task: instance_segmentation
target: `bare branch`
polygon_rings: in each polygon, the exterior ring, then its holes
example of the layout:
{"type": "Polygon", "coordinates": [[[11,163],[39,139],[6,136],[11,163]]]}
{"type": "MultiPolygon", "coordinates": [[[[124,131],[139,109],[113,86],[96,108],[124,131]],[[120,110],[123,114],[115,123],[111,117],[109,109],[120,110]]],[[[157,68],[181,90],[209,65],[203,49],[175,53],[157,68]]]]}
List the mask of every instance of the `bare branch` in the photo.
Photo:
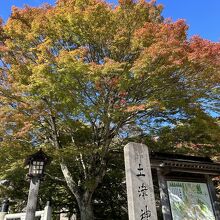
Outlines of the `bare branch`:
{"type": "Polygon", "coordinates": [[[45,172],[46,176],[47,176],[52,180],[64,183],[66,183],[66,181],[65,180],[58,177],[53,176],[48,173],[45,172]]]}

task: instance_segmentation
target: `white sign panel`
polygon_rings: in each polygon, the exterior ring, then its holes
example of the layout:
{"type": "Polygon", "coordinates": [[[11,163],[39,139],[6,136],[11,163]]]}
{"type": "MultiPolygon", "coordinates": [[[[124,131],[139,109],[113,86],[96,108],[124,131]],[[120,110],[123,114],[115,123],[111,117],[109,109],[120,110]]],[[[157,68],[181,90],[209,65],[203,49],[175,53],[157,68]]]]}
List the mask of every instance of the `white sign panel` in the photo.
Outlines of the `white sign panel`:
{"type": "Polygon", "coordinates": [[[213,210],[208,189],[206,183],[191,182],[173,181],[167,181],[168,190],[169,194],[169,198],[171,207],[172,217],[173,215],[173,220],[216,220],[213,210]]]}
{"type": "Polygon", "coordinates": [[[128,204],[129,220],[157,220],[156,206],[155,201],[151,169],[148,150],[147,146],[142,144],[133,143],[129,143],[124,147],[125,160],[126,182],[127,188],[128,204]]]}

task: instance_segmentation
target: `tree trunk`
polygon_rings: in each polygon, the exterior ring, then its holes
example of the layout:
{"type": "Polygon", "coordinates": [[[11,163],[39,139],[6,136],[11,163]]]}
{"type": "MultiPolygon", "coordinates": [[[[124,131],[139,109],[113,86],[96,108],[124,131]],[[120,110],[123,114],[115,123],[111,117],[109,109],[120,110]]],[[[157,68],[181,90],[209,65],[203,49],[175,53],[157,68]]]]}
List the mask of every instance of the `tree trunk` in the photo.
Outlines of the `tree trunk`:
{"type": "Polygon", "coordinates": [[[93,209],[91,202],[92,201],[86,201],[83,199],[80,203],[79,207],[80,211],[80,220],[94,220],[94,216],[93,209]]]}
{"type": "Polygon", "coordinates": [[[68,169],[67,165],[63,162],[61,162],[60,165],[61,165],[61,169],[62,171],[67,184],[67,185],[75,197],[77,201],[79,207],[80,213],[80,220],[94,220],[94,216],[92,204],[91,200],[93,192],[94,192],[98,184],[98,181],[97,183],[92,191],[90,190],[89,192],[89,190],[83,193],[78,190],[78,186],[77,185],[73,179],[71,174],[68,169]]]}

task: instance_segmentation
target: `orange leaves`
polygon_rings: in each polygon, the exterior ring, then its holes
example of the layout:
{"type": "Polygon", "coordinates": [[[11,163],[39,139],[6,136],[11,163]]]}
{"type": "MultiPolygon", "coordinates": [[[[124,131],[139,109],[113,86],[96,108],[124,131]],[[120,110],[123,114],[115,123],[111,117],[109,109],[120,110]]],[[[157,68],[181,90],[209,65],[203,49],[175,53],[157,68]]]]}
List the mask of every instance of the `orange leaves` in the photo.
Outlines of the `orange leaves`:
{"type": "Polygon", "coordinates": [[[162,103],[157,100],[153,100],[153,101],[148,100],[147,103],[143,104],[133,105],[127,105],[124,111],[125,112],[131,113],[133,112],[137,112],[149,110],[156,109],[159,111],[163,111],[165,108],[162,104],[162,103]]]}
{"type": "Polygon", "coordinates": [[[179,68],[185,64],[187,60],[187,46],[186,31],[188,27],[182,19],[174,23],[170,22],[162,23],[155,24],[157,23],[146,22],[144,26],[136,31],[134,35],[133,46],[135,48],[137,48],[142,51],[139,58],[137,59],[133,68],[134,72],[140,72],[147,71],[149,75],[152,72],[156,73],[159,72],[163,72],[167,70],[175,69],[179,68]]]}
{"type": "Polygon", "coordinates": [[[156,34],[159,30],[159,25],[150,22],[146,22],[142,27],[136,30],[135,30],[133,39],[132,40],[132,46],[135,50],[136,49],[142,50],[142,48],[146,48],[150,46],[155,42],[157,41],[156,34]]]}
{"type": "Polygon", "coordinates": [[[111,106],[115,109],[119,110],[127,104],[127,94],[126,89],[125,89],[123,84],[126,84],[126,81],[124,75],[125,74],[124,63],[120,63],[112,60],[110,59],[105,59],[105,60],[104,64],[100,65],[95,64],[91,70],[92,76],[91,80],[94,82],[94,87],[100,95],[104,97],[107,91],[108,95],[108,99],[111,106]]]}
{"type": "Polygon", "coordinates": [[[40,15],[46,11],[52,8],[53,7],[47,4],[45,4],[40,7],[31,7],[27,5],[26,4],[24,8],[20,8],[13,6],[12,9],[12,14],[9,20],[10,23],[12,19],[13,20],[20,20],[20,21],[25,23],[25,22],[30,22],[34,20],[38,15],[40,15]]]}
{"type": "Polygon", "coordinates": [[[200,74],[195,74],[195,75],[198,79],[202,79],[203,82],[208,82],[212,84],[215,83],[220,83],[220,43],[215,43],[208,40],[203,39],[198,36],[194,36],[189,42],[188,49],[188,57],[189,61],[191,64],[191,69],[198,69],[200,70],[200,74]]]}
{"type": "Polygon", "coordinates": [[[220,67],[220,43],[214,43],[208,40],[205,40],[199,37],[200,36],[195,36],[190,40],[189,51],[189,59],[192,61],[201,61],[199,62],[207,61],[211,64],[212,64],[216,65],[220,67]]]}
{"type": "Polygon", "coordinates": [[[163,34],[170,37],[173,40],[182,41],[186,40],[186,31],[188,30],[188,26],[183,19],[180,19],[173,23],[169,21],[167,23],[166,21],[164,25],[161,25],[161,32],[158,37],[162,37],[163,34]]]}
{"type": "Polygon", "coordinates": [[[134,1],[132,0],[120,0],[118,1],[121,6],[123,6],[134,5],[134,1]]]}
{"type": "Polygon", "coordinates": [[[56,3],[56,5],[60,7],[66,6],[69,7],[67,6],[71,6],[75,5],[76,0],[57,0],[56,3]]]}
{"type": "Polygon", "coordinates": [[[147,107],[143,104],[139,105],[128,106],[125,110],[125,112],[133,112],[144,111],[146,108],[147,107]]]}
{"type": "Polygon", "coordinates": [[[7,52],[8,50],[9,49],[5,46],[0,44],[0,53],[3,52],[7,52]]]}
{"type": "Polygon", "coordinates": [[[15,135],[15,136],[19,138],[19,137],[23,137],[25,135],[29,132],[30,132],[33,127],[32,123],[31,123],[27,121],[25,121],[22,127],[15,135]]]}
{"type": "Polygon", "coordinates": [[[3,20],[0,16],[0,26],[2,29],[3,21],[3,20]]]}
{"type": "Polygon", "coordinates": [[[3,31],[3,21],[1,17],[0,18],[0,38],[1,40],[1,36],[3,31]]]}
{"type": "Polygon", "coordinates": [[[197,38],[187,40],[187,31],[188,27],[182,19],[175,22],[163,20],[161,15],[162,5],[156,5],[155,1],[146,1],[120,0],[118,7],[113,7],[109,4],[100,0],[58,0],[54,7],[48,6],[37,8],[26,7],[22,9],[14,8],[10,19],[0,32],[0,42],[2,33],[8,35],[3,41],[0,47],[0,51],[9,68],[7,72],[8,88],[9,93],[18,96],[21,101],[26,101],[33,107],[21,106],[24,111],[31,113],[31,117],[25,117],[15,112],[19,126],[18,136],[21,136],[31,130],[35,119],[47,114],[48,106],[35,103],[46,98],[54,112],[59,112],[59,117],[64,119],[65,114],[73,120],[77,117],[93,121],[106,117],[100,114],[110,114],[113,118],[115,113],[119,119],[121,115],[133,115],[138,112],[150,110],[157,112],[162,111],[169,107],[174,109],[178,105],[185,105],[186,100],[196,96],[188,93],[188,76],[194,79],[194,75],[202,75],[201,71],[210,73],[209,68],[216,71],[219,66],[219,45],[197,38]],[[195,65],[195,63],[203,66],[202,70],[195,65]],[[19,122],[19,117],[23,122],[19,122]],[[186,98],[182,99],[185,94],[186,98]]]}
{"type": "Polygon", "coordinates": [[[11,35],[11,37],[14,36],[10,39],[14,44],[14,42],[13,38],[15,38],[19,39],[23,41],[23,43],[28,42],[32,40],[36,40],[36,36],[35,31],[36,33],[36,28],[35,24],[37,20],[39,23],[44,21],[41,16],[45,16],[48,10],[49,11],[51,7],[51,6],[45,4],[45,5],[42,6],[37,8],[28,6],[27,5],[23,8],[22,9],[15,7],[12,8],[12,14],[10,18],[8,20],[4,28],[7,34],[11,35]]]}
{"type": "Polygon", "coordinates": [[[5,129],[5,132],[9,131],[13,133],[14,138],[20,137],[24,137],[31,129],[32,127],[32,123],[29,118],[25,116],[26,115],[21,112],[23,111],[18,111],[12,108],[11,109],[9,108],[5,105],[6,106],[1,106],[0,111],[0,117],[2,128],[3,129],[5,129]]]}
{"type": "Polygon", "coordinates": [[[4,41],[6,36],[5,35],[3,28],[3,21],[0,17],[0,55],[2,51],[3,53],[7,51],[7,47],[5,45],[4,41]]]}
{"type": "Polygon", "coordinates": [[[167,23],[157,24],[149,22],[146,22],[142,28],[136,30],[134,34],[134,43],[138,44],[139,46],[141,45],[144,47],[148,47],[152,45],[150,44],[158,43],[163,44],[176,46],[178,47],[185,43],[186,39],[186,32],[188,28],[188,27],[183,20],[178,20],[177,22],[173,23],[167,23]]]}

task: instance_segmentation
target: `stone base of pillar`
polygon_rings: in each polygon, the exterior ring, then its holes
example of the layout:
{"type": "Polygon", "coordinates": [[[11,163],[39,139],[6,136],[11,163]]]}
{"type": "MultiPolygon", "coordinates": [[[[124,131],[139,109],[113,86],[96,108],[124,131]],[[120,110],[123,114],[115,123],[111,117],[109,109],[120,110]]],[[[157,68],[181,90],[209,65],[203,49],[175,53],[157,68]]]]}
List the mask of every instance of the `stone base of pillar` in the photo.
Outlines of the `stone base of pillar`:
{"type": "Polygon", "coordinates": [[[5,214],[6,216],[7,212],[0,212],[0,220],[4,220],[5,214]]]}

